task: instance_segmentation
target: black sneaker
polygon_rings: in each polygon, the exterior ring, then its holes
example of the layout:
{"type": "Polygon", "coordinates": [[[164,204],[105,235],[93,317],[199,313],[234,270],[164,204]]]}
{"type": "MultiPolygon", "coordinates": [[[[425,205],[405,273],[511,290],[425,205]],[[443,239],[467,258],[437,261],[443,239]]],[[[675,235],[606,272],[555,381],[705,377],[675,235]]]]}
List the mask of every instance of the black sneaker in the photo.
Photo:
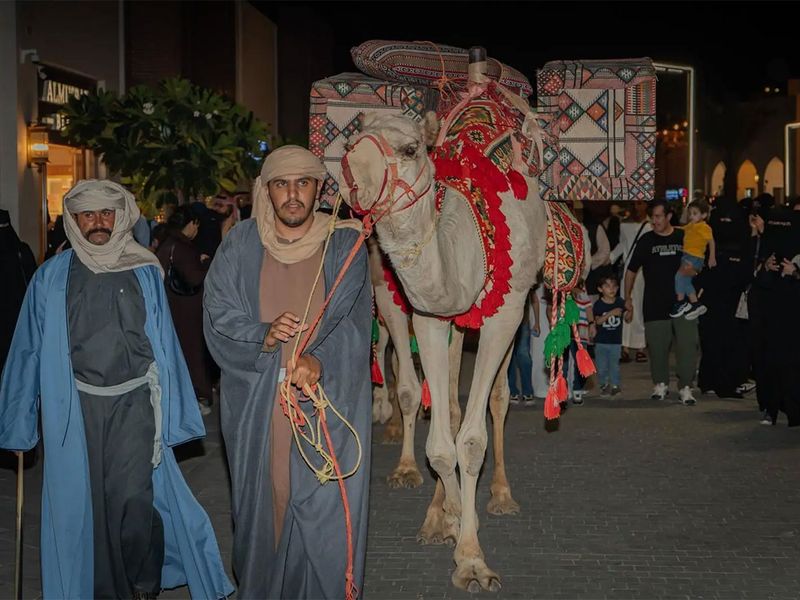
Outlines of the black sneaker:
{"type": "Polygon", "coordinates": [[[619,395],[622,391],[620,387],[616,385],[612,385],[610,391],[610,396],[613,397],[619,395]]]}
{"type": "Polygon", "coordinates": [[[520,404],[521,398],[519,395],[511,395],[510,398],[510,404],[515,406],[520,404]]]}
{"type": "Polygon", "coordinates": [[[672,318],[678,318],[682,316],[692,309],[692,305],[686,301],[685,301],[675,303],[671,311],[669,316],[672,318]]]}
{"type": "Polygon", "coordinates": [[[522,399],[523,406],[528,407],[534,407],[535,405],[535,400],[534,396],[530,395],[531,396],[523,396],[522,399]]]}
{"type": "Polygon", "coordinates": [[[582,390],[573,390],[572,401],[574,405],[582,405],[584,402],[584,396],[585,392],[582,390]]]}

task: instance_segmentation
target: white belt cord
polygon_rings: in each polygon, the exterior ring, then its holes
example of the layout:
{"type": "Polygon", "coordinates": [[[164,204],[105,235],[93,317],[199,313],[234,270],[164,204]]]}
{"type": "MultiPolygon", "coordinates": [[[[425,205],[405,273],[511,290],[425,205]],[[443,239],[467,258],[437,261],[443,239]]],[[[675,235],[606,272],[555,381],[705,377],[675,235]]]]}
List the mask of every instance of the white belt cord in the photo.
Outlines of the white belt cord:
{"type": "Polygon", "coordinates": [[[77,390],[97,396],[118,396],[134,390],[146,384],[150,390],[150,401],[154,414],[155,425],[154,448],[152,462],[154,468],[160,464],[162,455],[162,420],[161,399],[162,391],[159,380],[157,363],[153,361],[149,366],[145,375],[111,386],[95,386],[75,379],[77,390]]]}

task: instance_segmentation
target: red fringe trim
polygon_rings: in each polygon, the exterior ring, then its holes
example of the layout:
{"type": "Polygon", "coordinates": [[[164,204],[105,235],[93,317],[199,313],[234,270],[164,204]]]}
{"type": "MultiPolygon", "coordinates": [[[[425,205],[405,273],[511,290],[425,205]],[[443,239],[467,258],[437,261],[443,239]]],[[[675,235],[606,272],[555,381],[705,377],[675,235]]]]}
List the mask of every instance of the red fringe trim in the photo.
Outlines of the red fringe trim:
{"type": "Polygon", "coordinates": [[[412,311],[411,307],[400,285],[385,256],[382,256],[383,264],[383,269],[384,279],[390,292],[392,292],[392,297],[395,304],[400,307],[403,313],[407,315],[410,315],[412,311]]]}
{"type": "Polygon", "coordinates": [[[422,385],[421,404],[424,409],[429,409],[431,406],[431,395],[429,385],[426,378],[422,385]]]}
{"type": "MultiPolygon", "coordinates": [[[[494,248],[481,230],[481,236],[487,258],[487,277],[484,287],[484,298],[474,305],[465,313],[454,318],[455,325],[475,330],[483,326],[484,319],[494,315],[503,304],[505,296],[510,290],[511,267],[513,262],[510,256],[510,229],[500,208],[502,201],[499,194],[510,190],[510,179],[498,169],[496,165],[476,148],[465,144],[458,159],[445,158],[440,154],[433,157],[437,180],[471,199],[468,185],[480,189],[486,204],[488,220],[494,227],[494,248]]],[[[525,186],[525,193],[527,196],[527,186],[522,176],[512,170],[525,186]]],[[[517,186],[515,195],[521,188],[517,186]]]]}
{"type": "Polygon", "coordinates": [[[371,368],[371,379],[373,384],[378,385],[384,385],[384,380],[380,366],[377,361],[373,358],[371,368]]]}

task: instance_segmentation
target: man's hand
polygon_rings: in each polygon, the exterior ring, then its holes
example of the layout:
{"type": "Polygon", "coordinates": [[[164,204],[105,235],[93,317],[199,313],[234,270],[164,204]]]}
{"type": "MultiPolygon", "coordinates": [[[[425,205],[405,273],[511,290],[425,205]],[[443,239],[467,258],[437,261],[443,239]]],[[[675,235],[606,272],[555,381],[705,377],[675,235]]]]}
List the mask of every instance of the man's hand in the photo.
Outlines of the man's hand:
{"type": "Polygon", "coordinates": [[[797,272],[797,265],[787,259],[783,259],[782,264],[782,270],[781,277],[794,276],[797,272]]]}
{"type": "Polygon", "coordinates": [[[534,324],[531,328],[531,332],[534,337],[538,337],[540,334],[540,325],[538,324],[534,324]]]}
{"type": "Polygon", "coordinates": [[[780,270],[780,266],[777,262],[774,253],[765,261],[765,268],[769,271],[773,271],[775,272],[780,270]]]}
{"type": "Polygon", "coordinates": [[[301,328],[299,324],[300,320],[297,316],[292,313],[287,311],[276,318],[271,324],[264,341],[264,348],[268,350],[273,350],[279,342],[287,342],[298,333],[307,330],[309,326],[308,323],[301,328]]]}
{"type": "Polygon", "coordinates": [[[628,297],[625,301],[625,311],[624,316],[625,322],[629,323],[632,321],[634,308],[632,298],[628,297]]]}
{"type": "Polygon", "coordinates": [[[619,307],[616,308],[610,311],[610,315],[617,316],[621,316],[623,313],[623,309],[619,307]]]}
{"type": "Polygon", "coordinates": [[[321,377],[322,369],[320,361],[315,357],[308,354],[304,354],[299,357],[294,369],[292,369],[291,363],[287,364],[286,371],[286,376],[294,386],[301,390],[307,385],[311,387],[315,386],[321,377]]]}
{"type": "Polygon", "coordinates": [[[751,232],[752,236],[761,235],[764,231],[764,222],[760,215],[750,215],[749,219],[749,223],[751,228],[751,232]]]}

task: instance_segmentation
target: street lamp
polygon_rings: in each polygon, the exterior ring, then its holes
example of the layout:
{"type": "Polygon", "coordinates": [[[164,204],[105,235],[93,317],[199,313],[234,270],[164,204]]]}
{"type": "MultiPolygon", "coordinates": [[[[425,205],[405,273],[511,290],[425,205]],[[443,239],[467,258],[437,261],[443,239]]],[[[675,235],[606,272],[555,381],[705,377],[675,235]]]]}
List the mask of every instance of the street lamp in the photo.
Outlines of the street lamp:
{"type": "Polygon", "coordinates": [[[793,190],[791,188],[790,148],[789,139],[791,130],[800,128],[800,122],[792,122],[785,125],[784,136],[784,198],[788,199],[793,190]]]}
{"type": "Polygon", "coordinates": [[[40,260],[43,261],[45,257],[47,249],[48,215],[47,192],[47,165],[49,157],[49,144],[48,131],[47,127],[33,123],[28,126],[28,155],[29,165],[38,169],[40,175],[41,228],[40,255],[40,260]]]}
{"type": "Polygon", "coordinates": [[[695,72],[693,67],[689,66],[665,63],[660,63],[654,62],[653,65],[656,71],[671,73],[679,73],[687,75],[687,107],[688,117],[687,124],[689,132],[688,153],[688,181],[687,186],[691,196],[694,192],[694,167],[696,134],[695,115],[696,98],[695,87],[695,72]]]}

